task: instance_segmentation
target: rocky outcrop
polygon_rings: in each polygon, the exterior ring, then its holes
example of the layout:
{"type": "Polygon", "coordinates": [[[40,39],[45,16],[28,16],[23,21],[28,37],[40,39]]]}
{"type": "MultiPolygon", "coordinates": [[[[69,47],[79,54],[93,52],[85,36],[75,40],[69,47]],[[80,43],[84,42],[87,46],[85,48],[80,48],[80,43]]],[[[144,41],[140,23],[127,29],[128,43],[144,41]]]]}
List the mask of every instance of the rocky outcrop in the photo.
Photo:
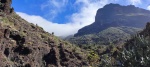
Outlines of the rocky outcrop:
{"type": "Polygon", "coordinates": [[[149,36],[150,36],[150,23],[149,21],[146,25],[145,29],[139,34],[146,37],[149,36]]]}
{"type": "Polygon", "coordinates": [[[0,0],[0,12],[2,12],[8,14],[12,13],[14,9],[11,7],[12,1],[13,0],[0,0]]]}

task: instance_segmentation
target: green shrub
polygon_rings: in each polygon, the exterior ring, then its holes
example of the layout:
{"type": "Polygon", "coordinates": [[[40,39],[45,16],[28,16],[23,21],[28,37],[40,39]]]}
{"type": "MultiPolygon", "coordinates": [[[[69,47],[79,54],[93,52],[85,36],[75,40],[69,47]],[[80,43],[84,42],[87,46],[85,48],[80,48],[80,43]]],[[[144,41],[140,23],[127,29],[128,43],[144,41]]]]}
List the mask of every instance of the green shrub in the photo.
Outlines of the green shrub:
{"type": "Polygon", "coordinates": [[[101,56],[101,60],[99,66],[100,67],[112,67],[112,63],[111,60],[112,62],[112,57],[109,56],[109,54],[105,54],[101,56]]]}
{"type": "Polygon", "coordinates": [[[95,63],[96,65],[98,61],[99,63],[99,58],[98,54],[91,50],[88,55],[88,59],[89,63],[93,66],[94,65],[95,67],[95,63]]]}
{"type": "Polygon", "coordinates": [[[137,36],[133,38],[133,40],[126,44],[128,45],[124,48],[123,47],[123,51],[119,54],[118,58],[119,62],[122,67],[149,67],[150,65],[150,38],[146,38],[142,36],[137,36]]]}

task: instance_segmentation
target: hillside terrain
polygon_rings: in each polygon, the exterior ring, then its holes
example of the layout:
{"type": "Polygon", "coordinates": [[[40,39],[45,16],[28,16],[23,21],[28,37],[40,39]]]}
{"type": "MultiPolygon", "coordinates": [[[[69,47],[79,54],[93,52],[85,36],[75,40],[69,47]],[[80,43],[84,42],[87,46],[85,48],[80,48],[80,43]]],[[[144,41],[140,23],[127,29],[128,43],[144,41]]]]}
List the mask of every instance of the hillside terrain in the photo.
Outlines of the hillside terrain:
{"type": "Polygon", "coordinates": [[[80,48],[73,45],[58,38],[52,34],[49,33],[44,31],[43,28],[42,28],[37,25],[36,25],[29,23],[20,17],[14,12],[12,7],[11,6],[12,1],[10,0],[0,0],[0,41],[0,67],[59,67],[64,66],[68,67],[77,66],[88,66],[88,62],[86,62],[86,51],[80,49],[80,48]]]}
{"type": "Polygon", "coordinates": [[[141,31],[141,30],[140,28],[128,27],[122,26],[124,27],[110,27],[98,33],[83,35],[84,36],[73,37],[67,38],[65,39],[74,44],[81,45],[94,45],[92,44],[99,45],[105,45],[116,44],[114,45],[124,44],[128,38],[129,40],[131,36],[136,34],[137,33],[141,31]]]}
{"type": "Polygon", "coordinates": [[[150,53],[149,55],[150,51],[150,33],[149,35],[150,31],[150,23],[147,23],[146,28],[142,31],[140,32],[135,35],[134,35],[123,44],[115,45],[117,44],[103,45],[86,45],[88,44],[79,45],[81,48],[86,50],[89,51],[89,54],[87,55],[89,60],[93,60],[91,61],[95,63],[93,63],[89,64],[95,67],[149,67],[150,65],[150,53]],[[101,60],[96,60],[96,59],[100,59],[101,60]],[[94,62],[95,61],[97,62],[94,62]]]}

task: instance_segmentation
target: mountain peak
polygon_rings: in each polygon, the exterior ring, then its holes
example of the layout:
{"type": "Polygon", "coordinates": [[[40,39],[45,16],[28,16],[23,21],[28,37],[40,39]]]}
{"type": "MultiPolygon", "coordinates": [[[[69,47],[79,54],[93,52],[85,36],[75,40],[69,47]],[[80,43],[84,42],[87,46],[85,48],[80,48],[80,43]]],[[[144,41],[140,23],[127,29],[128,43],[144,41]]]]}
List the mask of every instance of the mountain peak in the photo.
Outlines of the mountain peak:
{"type": "Polygon", "coordinates": [[[111,3],[106,5],[105,4],[104,8],[109,7],[116,7],[117,6],[118,7],[122,5],[118,4],[111,3]]]}

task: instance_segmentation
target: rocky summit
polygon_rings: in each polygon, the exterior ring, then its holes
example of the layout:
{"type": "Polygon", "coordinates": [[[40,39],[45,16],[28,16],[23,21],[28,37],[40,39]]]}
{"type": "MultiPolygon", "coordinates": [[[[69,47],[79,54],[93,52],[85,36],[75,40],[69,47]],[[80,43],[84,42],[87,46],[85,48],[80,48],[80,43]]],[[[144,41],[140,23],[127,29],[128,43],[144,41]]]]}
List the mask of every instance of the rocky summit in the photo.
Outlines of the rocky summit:
{"type": "Polygon", "coordinates": [[[88,66],[88,62],[86,62],[86,52],[75,46],[58,38],[52,34],[49,33],[44,31],[43,28],[42,28],[37,25],[36,25],[29,23],[16,14],[11,6],[12,1],[10,0],[0,0],[0,67],[61,67],[63,66],[68,67],[77,66],[75,67],[84,66],[88,66]]]}

